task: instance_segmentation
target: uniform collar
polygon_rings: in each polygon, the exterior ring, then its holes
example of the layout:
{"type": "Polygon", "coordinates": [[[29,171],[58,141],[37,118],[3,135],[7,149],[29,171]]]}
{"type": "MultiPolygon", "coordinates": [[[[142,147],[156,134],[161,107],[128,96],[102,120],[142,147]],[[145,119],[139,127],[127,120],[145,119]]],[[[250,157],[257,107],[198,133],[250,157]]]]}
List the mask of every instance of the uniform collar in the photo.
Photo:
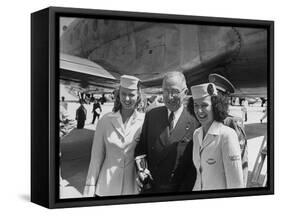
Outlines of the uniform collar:
{"type": "MultiPolygon", "coordinates": [[[[213,135],[218,135],[219,134],[220,124],[219,122],[215,121],[214,120],[210,127],[206,135],[210,134],[213,135]]],[[[202,129],[203,131],[203,128],[202,129]]]]}
{"type": "Polygon", "coordinates": [[[130,132],[132,128],[131,124],[132,125],[134,125],[136,121],[143,120],[144,118],[144,114],[139,112],[135,110],[132,115],[128,121],[126,129],[125,128],[123,123],[122,118],[120,111],[110,113],[109,116],[111,119],[112,124],[113,126],[119,134],[123,137],[127,136],[130,132]]]}
{"type": "Polygon", "coordinates": [[[203,140],[203,130],[202,126],[199,128],[198,133],[198,137],[200,145],[200,151],[202,151],[205,147],[209,145],[216,135],[219,135],[220,131],[221,124],[219,122],[215,121],[213,121],[213,122],[203,140]]]}

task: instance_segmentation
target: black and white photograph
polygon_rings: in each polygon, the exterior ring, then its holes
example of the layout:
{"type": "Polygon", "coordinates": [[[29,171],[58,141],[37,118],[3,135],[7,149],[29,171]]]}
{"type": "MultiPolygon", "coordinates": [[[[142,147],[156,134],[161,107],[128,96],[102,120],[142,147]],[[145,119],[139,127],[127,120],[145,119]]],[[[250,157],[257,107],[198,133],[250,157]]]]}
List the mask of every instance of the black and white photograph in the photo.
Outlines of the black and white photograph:
{"type": "Polygon", "coordinates": [[[140,216],[149,215],[173,216],[186,214],[193,216],[265,216],[276,212],[280,209],[281,189],[280,184],[281,142],[281,102],[280,98],[281,86],[281,42],[281,21],[280,4],[275,0],[259,1],[187,0],[158,1],[105,0],[101,1],[85,0],[80,1],[58,0],[31,0],[27,1],[4,1],[1,8],[1,102],[1,135],[2,153],[0,158],[1,170],[1,215],[62,216],[92,215],[97,216],[140,216]]]}
{"type": "Polygon", "coordinates": [[[202,192],[239,191],[268,187],[269,168],[268,163],[268,113],[271,108],[269,97],[269,30],[256,24],[240,25],[228,22],[224,25],[210,22],[200,23],[186,21],[126,19],[90,17],[60,16],[59,21],[59,63],[59,146],[59,199],[92,199],[132,197],[146,197],[187,194],[198,194],[202,192]]]}

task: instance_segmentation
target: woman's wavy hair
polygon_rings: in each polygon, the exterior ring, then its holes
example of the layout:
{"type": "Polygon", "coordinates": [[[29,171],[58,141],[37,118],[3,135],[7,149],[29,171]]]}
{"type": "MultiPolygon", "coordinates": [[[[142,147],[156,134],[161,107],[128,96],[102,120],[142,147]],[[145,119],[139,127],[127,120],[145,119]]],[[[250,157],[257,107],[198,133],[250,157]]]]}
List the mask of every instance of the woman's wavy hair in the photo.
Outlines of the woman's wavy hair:
{"type": "MultiPolygon", "coordinates": [[[[115,100],[114,101],[114,105],[112,110],[113,112],[117,112],[121,110],[122,106],[120,99],[120,87],[114,91],[114,96],[115,100]]],[[[140,86],[140,82],[138,82],[138,96],[136,104],[135,103],[135,108],[138,108],[141,103],[142,99],[142,95],[140,86]]]]}
{"type": "MultiPolygon", "coordinates": [[[[213,110],[214,120],[219,122],[223,122],[226,117],[228,116],[229,106],[229,99],[227,95],[221,94],[219,91],[217,95],[215,95],[211,96],[212,110],[213,110]]],[[[194,101],[192,97],[191,96],[188,100],[187,106],[187,110],[197,119],[194,111],[194,101]]]]}
{"type": "Polygon", "coordinates": [[[192,97],[189,97],[187,100],[187,102],[186,107],[188,112],[197,119],[197,118],[194,111],[194,101],[192,97]]]}

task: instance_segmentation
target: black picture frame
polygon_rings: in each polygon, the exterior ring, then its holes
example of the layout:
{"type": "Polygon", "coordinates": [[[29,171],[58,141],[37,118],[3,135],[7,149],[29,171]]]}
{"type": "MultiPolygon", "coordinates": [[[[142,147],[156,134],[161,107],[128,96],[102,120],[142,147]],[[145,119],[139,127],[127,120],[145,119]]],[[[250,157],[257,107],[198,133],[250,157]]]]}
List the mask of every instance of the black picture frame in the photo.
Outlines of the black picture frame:
{"type": "Polygon", "coordinates": [[[245,196],[274,194],[274,21],[253,20],[222,18],[191,16],[128,12],[70,8],[50,7],[36,12],[31,15],[31,201],[48,208],[58,208],[86,206],[154,202],[178,200],[187,200],[213,198],[245,196]],[[59,63],[59,18],[62,17],[92,18],[92,17],[142,21],[146,20],[160,22],[168,22],[197,24],[247,27],[264,28],[267,30],[267,43],[268,47],[267,52],[268,62],[267,69],[267,95],[270,112],[268,112],[267,143],[268,143],[267,178],[267,186],[260,188],[235,189],[222,191],[213,191],[191,192],[187,194],[179,193],[160,195],[142,195],[96,198],[83,198],[61,199],[59,197],[59,130],[59,63]]]}

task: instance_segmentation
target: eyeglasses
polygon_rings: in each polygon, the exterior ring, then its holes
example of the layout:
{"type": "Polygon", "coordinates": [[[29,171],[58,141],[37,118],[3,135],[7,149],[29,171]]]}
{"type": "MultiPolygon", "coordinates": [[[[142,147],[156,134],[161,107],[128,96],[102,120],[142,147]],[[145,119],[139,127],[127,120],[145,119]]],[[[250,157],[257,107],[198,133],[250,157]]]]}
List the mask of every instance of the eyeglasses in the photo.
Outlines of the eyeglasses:
{"type": "Polygon", "coordinates": [[[170,95],[173,97],[179,96],[185,89],[183,89],[180,91],[176,89],[168,90],[169,89],[164,89],[163,91],[163,95],[167,96],[170,95]]]}

